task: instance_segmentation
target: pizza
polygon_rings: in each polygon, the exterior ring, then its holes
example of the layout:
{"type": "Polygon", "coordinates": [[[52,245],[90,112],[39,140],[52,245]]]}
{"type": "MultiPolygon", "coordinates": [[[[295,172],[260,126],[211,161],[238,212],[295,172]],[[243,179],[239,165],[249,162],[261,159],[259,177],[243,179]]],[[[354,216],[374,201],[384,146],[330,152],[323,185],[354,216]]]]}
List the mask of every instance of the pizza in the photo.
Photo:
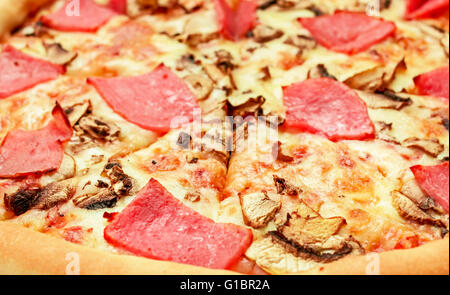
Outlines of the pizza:
{"type": "Polygon", "coordinates": [[[445,274],[449,273],[449,31],[448,0],[239,0],[0,0],[0,247],[0,274],[445,274]]]}

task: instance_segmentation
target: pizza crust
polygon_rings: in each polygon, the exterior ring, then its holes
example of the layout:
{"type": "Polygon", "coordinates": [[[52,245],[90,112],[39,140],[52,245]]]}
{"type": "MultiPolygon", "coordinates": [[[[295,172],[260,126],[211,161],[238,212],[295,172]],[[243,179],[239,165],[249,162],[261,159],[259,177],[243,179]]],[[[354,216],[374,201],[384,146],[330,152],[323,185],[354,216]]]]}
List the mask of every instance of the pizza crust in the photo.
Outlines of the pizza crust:
{"type": "Polygon", "coordinates": [[[77,274],[77,269],[81,275],[188,275],[230,275],[235,273],[223,270],[215,270],[169,262],[147,259],[133,256],[112,254],[78,245],[25,228],[21,226],[5,222],[0,222],[0,275],[54,275],[77,274]],[[79,259],[79,268],[77,268],[76,261],[77,255],[79,259]]]}
{"type": "MultiPolygon", "coordinates": [[[[13,224],[0,221],[0,274],[57,275],[71,274],[76,268],[72,268],[74,256],[78,255],[80,263],[79,273],[83,275],[211,275],[230,275],[238,273],[224,270],[216,270],[170,262],[160,261],[125,255],[111,254],[71,243],[13,224]]],[[[365,256],[349,257],[300,274],[310,275],[314,274],[329,275],[358,275],[371,274],[394,275],[449,275],[449,240],[448,236],[442,240],[430,242],[420,247],[412,249],[383,252],[378,255],[370,254],[365,256]],[[379,258],[379,269],[376,263],[379,258]]]]}
{"type": "Polygon", "coordinates": [[[420,247],[410,249],[389,251],[376,254],[370,254],[363,256],[348,257],[326,265],[301,273],[307,275],[378,275],[449,275],[449,239],[448,235],[444,239],[430,242],[420,247]]]}
{"type": "Polygon", "coordinates": [[[8,33],[23,22],[29,13],[35,10],[39,7],[51,1],[49,0],[0,0],[0,38],[4,35],[8,33]]]}

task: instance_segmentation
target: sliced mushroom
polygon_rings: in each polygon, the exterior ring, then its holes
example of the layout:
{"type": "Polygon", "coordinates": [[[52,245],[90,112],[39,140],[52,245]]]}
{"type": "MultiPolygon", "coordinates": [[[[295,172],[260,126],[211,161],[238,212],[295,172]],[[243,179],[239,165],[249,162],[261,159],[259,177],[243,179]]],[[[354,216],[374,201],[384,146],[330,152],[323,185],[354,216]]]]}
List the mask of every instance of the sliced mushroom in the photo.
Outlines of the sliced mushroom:
{"type": "Polygon", "coordinates": [[[216,65],[222,72],[223,73],[227,75],[234,69],[233,58],[231,54],[227,51],[223,49],[215,51],[216,59],[216,65]]]}
{"type": "MultiPolygon", "coordinates": [[[[304,8],[306,8],[312,12],[313,12],[316,17],[319,16],[324,15],[325,13],[325,12],[315,5],[313,4],[310,5],[306,7],[304,8]]],[[[309,1],[305,1],[305,4],[307,4],[308,2],[309,1]]],[[[305,6],[307,5],[303,5],[305,6]]]]}
{"type": "Polygon", "coordinates": [[[323,78],[330,78],[336,80],[338,80],[334,76],[330,74],[324,64],[319,64],[313,68],[309,70],[308,75],[308,79],[323,78]]]}
{"type": "Polygon", "coordinates": [[[262,106],[265,102],[266,101],[264,97],[260,96],[259,96],[255,98],[250,98],[245,102],[239,105],[231,107],[233,108],[233,116],[240,116],[244,118],[248,116],[252,116],[256,117],[261,115],[262,113],[262,106]]]}
{"type": "Polygon", "coordinates": [[[204,67],[205,71],[208,75],[213,81],[218,82],[225,78],[227,75],[224,74],[216,65],[210,64],[205,64],[204,67]]]}
{"type": "Polygon", "coordinates": [[[257,229],[266,226],[268,222],[270,222],[281,207],[281,202],[273,200],[264,192],[259,192],[255,193],[249,194],[240,197],[241,205],[245,223],[250,226],[257,229]]]}
{"type": "Polygon", "coordinates": [[[140,9],[154,10],[159,6],[158,3],[160,1],[156,0],[136,0],[137,4],[139,5],[140,9]]]}
{"type": "Polygon", "coordinates": [[[277,176],[278,175],[273,175],[273,178],[277,191],[278,194],[283,194],[291,196],[297,196],[302,193],[301,189],[289,183],[289,182],[282,178],[277,176]]]}
{"type": "Polygon", "coordinates": [[[91,104],[89,100],[85,100],[85,101],[80,102],[64,108],[64,111],[72,127],[73,126],[82,118],[82,117],[86,115],[91,108],[91,104]]]}
{"type": "MultiPolygon", "coordinates": [[[[203,67],[208,76],[216,83],[216,88],[217,88],[221,87],[224,92],[224,96],[229,96],[233,90],[237,88],[234,82],[234,79],[230,69],[229,73],[224,73],[222,69],[219,68],[219,66],[212,64],[205,64],[203,67]]],[[[224,100],[218,101],[219,105],[221,103],[219,102],[224,102],[224,100]]],[[[209,104],[206,106],[205,107],[209,107],[209,104]]]]}
{"type": "Polygon", "coordinates": [[[447,130],[448,132],[449,130],[449,119],[447,118],[442,118],[442,124],[447,130]]]}
{"type": "Polygon", "coordinates": [[[269,66],[262,67],[260,71],[261,75],[260,79],[263,81],[267,81],[271,79],[271,74],[269,66]]]}
{"type": "Polygon", "coordinates": [[[168,9],[174,8],[179,0],[135,0],[139,7],[141,11],[143,10],[154,11],[159,8],[163,8],[168,9]]]}
{"type": "Polygon", "coordinates": [[[431,114],[431,118],[436,118],[436,117],[441,119],[441,123],[447,130],[448,132],[449,128],[449,109],[447,108],[440,108],[439,110],[435,111],[431,114]]]}
{"type": "Polygon", "coordinates": [[[134,179],[128,176],[113,184],[112,188],[117,195],[120,196],[126,196],[130,195],[132,191],[135,187],[136,186],[135,183],[134,179]]]}
{"type": "MultiPolygon", "coordinates": [[[[227,147],[226,138],[223,135],[222,130],[217,130],[221,128],[214,129],[212,128],[205,133],[201,139],[201,152],[196,156],[200,159],[206,159],[211,158],[215,159],[221,163],[227,166],[229,155],[227,147]]],[[[198,146],[198,143],[194,143],[195,146],[198,146]]]]}
{"type": "Polygon", "coordinates": [[[71,52],[65,49],[58,43],[54,43],[50,44],[44,43],[44,47],[46,48],[48,58],[52,63],[62,65],[66,65],[73,61],[77,56],[78,54],[75,52],[71,52]]]}
{"type": "Polygon", "coordinates": [[[392,3],[392,0],[379,0],[380,5],[380,9],[383,10],[389,9],[392,3]]]}
{"type": "Polygon", "coordinates": [[[197,74],[192,74],[184,78],[188,83],[193,91],[198,101],[199,100],[203,100],[207,98],[209,96],[213,89],[213,82],[208,76],[197,74]]]}
{"type": "Polygon", "coordinates": [[[277,0],[258,0],[258,9],[264,10],[276,4],[277,0]]]}
{"type": "Polygon", "coordinates": [[[112,189],[116,195],[120,197],[129,195],[133,193],[133,189],[136,187],[135,180],[131,177],[125,174],[120,163],[116,161],[111,161],[107,164],[102,172],[102,176],[109,178],[112,184],[112,189]]]}
{"type": "Polygon", "coordinates": [[[392,201],[394,206],[398,212],[400,216],[406,219],[414,221],[421,224],[429,224],[434,225],[440,227],[445,227],[442,221],[434,218],[422,210],[410,199],[406,196],[399,192],[394,192],[392,197],[392,201]]]}
{"type": "Polygon", "coordinates": [[[387,131],[391,131],[392,129],[393,123],[387,123],[383,121],[375,121],[376,128],[378,132],[387,131]]]}
{"type": "Polygon", "coordinates": [[[178,0],[178,4],[182,6],[186,11],[191,12],[198,8],[199,8],[203,5],[203,1],[205,0],[178,0]]]}
{"type": "Polygon", "coordinates": [[[355,75],[351,77],[343,82],[352,88],[366,91],[385,90],[387,86],[393,79],[398,68],[405,67],[404,59],[402,59],[397,62],[392,62],[385,66],[380,66],[363,72],[355,75]]]}
{"type": "Polygon", "coordinates": [[[119,181],[127,177],[128,177],[124,172],[122,168],[122,166],[119,161],[114,160],[110,160],[105,166],[103,171],[102,171],[101,175],[108,178],[109,179],[114,183],[119,181]]]}
{"type": "Polygon", "coordinates": [[[32,206],[34,201],[38,195],[41,189],[35,188],[27,188],[25,189],[21,189],[11,195],[5,194],[4,198],[4,202],[6,209],[13,212],[17,216],[21,215],[28,211],[32,206]]]}
{"type": "Polygon", "coordinates": [[[317,42],[311,37],[302,35],[295,35],[297,36],[292,36],[288,38],[284,43],[299,48],[300,52],[307,50],[313,49],[317,46],[317,42]]]}
{"type": "Polygon", "coordinates": [[[287,252],[292,253],[296,256],[309,261],[309,260],[321,263],[329,263],[340,259],[350,254],[359,255],[364,254],[365,252],[360,243],[355,239],[351,237],[346,238],[338,236],[332,236],[325,243],[308,245],[307,247],[300,245],[293,241],[287,239],[278,232],[273,231],[268,233],[273,237],[272,242],[279,243],[284,246],[287,252]]]}
{"type": "Polygon", "coordinates": [[[403,141],[403,143],[406,147],[415,148],[419,149],[434,157],[436,157],[441,153],[444,151],[444,145],[441,144],[438,139],[433,138],[431,139],[421,139],[414,137],[407,139],[403,141]]]}
{"type": "Polygon", "coordinates": [[[119,197],[112,189],[103,189],[98,193],[94,195],[84,195],[74,198],[73,201],[75,205],[80,208],[91,210],[95,210],[107,208],[113,208],[116,204],[119,197]]]}
{"type": "Polygon", "coordinates": [[[296,273],[310,269],[321,265],[322,263],[309,259],[305,259],[300,256],[295,248],[288,243],[281,240],[272,234],[268,234],[264,236],[256,238],[246,252],[247,257],[256,262],[256,264],[270,274],[277,274],[296,273]]]}
{"type": "Polygon", "coordinates": [[[200,33],[196,33],[188,34],[185,41],[188,46],[195,48],[199,45],[203,43],[207,43],[211,41],[219,38],[221,36],[216,32],[213,33],[205,34],[200,33]]]}
{"type": "Polygon", "coordinates": [[[300,216],[297,212],[293,212],[288,218],[286,223],[278,229],[279,233],[289,240],[294,242],[300,245],[304,245],[320,243],[325,243],[331,236],[335,235],[346,222],[344,218],[340,217],[335,217],[326,219],[319,216],[309,217],[311,216],[300,216]]]}
{"type": "Polygon", "coordinates": [[[387,132],[391,131],[393,128],[393,123],[389,123],[381,121],[376,121],[374,122],[376,129],[376,135],[377,139],[383,140],[389,142],[397,144],[401,144],[395,138],[387,134],[387,132]]]}
{"type": "Polygon", "coordinates": [[[96,145],[90,137],[85,134],[83,130],[81,130],[77,124],[74,128],[75,132],[75,135],[70,139],[69,144],[70,150],[75,154],[92,147],[96,146],[96,145]]]}
{"type": "Polygon", "coordinates": [[[68,180],[57,182],[52,183],[44,187],[37,197],[33,202],[33,207],[37,209],[47,210],[55,206],[60,203],[70,200],[73,196],[75,192],[76,188],[73,179],[68,179],[68,180]]]}
{"type": "Polygon", "coordinates": [[[185,70],[189,71],[194,69],[197,65],[196,63],[195,56],[192,54],[186,54],[182,56],[181,57],[181,58],[177,60],[176,65],[176,70],[181,71],[185,70]]]}
{"type": "Polygon", "coordinates": [[[260,24],[262,25],[257,25],[253,31],[254,40],[259,43],[265,43],[279,38],[283,36],[283,32],[280,30],[275,29],[269,26],[260,24]]]}
{"type": "Polygon", "coordinates": [[[120,130],[118,126],[111,122],[106,122],[92,115],[88,115],[83,117],[79,120],[78,125],[83,131],[91,137],[95,139],[108,141],[112,141],[118,138],[120,130]]]}
{"type": "Polygon", "coordinates": [[[391,92],[386,91],[382,92],[375,93],[358,91],[358,93],[363,99],[366,103],[369,108],[378,109],[391,109],[400,110],[403,108],[412,104],[412,100],[409,98],[404,98],[397,95],[391,92]]]}
{"type": "Polygon", "coordinates": [[[277,0],[277,5],[282,8],[291,8],[293,7],[301,1],[299,0],[277,0]]]}
{"type": "Polygon", "coordinates": [[[49,31],[46,26],[43,25],[42,22],[38,21],[28,26],[24,27],[21,32],[22,35],[29,37],[42,37],[49,34],[49,31]]]}
{"type": "Polygon", "coordinates": [[[351,253],[362,253],[364,252],[360,244],[356,240],[351,237],[345,237],[336,235],[346,222],[344,218],[340,217],[324,218],[310,208],[302,202],[297,210],[288,215],[286,223],[278,228],[277,231],[269,232],[275,239],[289,248],[298,256],[303,258],[325,263],[339,259],[351,253]]]}

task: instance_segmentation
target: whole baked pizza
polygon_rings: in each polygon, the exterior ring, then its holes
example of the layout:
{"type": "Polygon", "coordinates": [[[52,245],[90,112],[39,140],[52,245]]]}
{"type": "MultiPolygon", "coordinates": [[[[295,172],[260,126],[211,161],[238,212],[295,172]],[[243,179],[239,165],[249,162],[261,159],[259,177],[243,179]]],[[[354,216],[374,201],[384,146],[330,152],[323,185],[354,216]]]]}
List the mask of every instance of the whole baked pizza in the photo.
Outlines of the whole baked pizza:
{"type": "Polygon", "coordinates": [[[0,0],[0,215],[0,274],[449,274],[449,0],[239,0],[0,0]]]}

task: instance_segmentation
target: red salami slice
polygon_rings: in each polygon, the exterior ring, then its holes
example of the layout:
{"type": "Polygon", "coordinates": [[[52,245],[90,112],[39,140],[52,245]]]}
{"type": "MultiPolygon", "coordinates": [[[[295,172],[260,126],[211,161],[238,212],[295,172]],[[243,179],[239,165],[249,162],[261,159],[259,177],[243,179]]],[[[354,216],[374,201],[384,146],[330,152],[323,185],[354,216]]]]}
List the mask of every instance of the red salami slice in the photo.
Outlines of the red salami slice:
{"type": "Polygon", "coordinates": [[[62,144],[71,138],[72,133],[72,129],[65,116],[64,112],[58,104],[52,112],[53,117],[53,121],[43,128],[38,130],[31,131],[15,130],[8,133],[0,147],[0,177],[18,177],[36,173],[40,173],[52,171],[59,168],[63,157],[63,149],[62,144]]]}
{"type": "Polygon", "coordinates": [[[94,85],[103,98],[111,107],[116,112],[122,116],[127,120],[143,128],[162,133],[170,131],[172,119],[192,121],[194,109],[199,107],[194,95],[184,81],[177,76],[169,69],[162,65],[151,72],[140,76],[112,78],[108,79],[102,78],[89,78],[88,83],[94,85]]]}
{"type": "Polygon", "coordinates": [[[409,19],[432,18],[441,16],[447,12],[449,8],[449,0],[408,0],[406,8],[406,13],[405,18],[409,19]]]}
{"type": "Polygon", "coordinates": [[[47,26],[57,30],[65,31],[88,32],[94,32],[117,13],[107,7],[103,7],[90,0],[80,0],[76,1],[68,0],[65,5],[52,14],[42,16],[41,22],[47,26]],[[79,3],[79,6],[76,4],[79,3]]]}
{"type": "Polygon", "coordinates": [[[415,78],[415,84],[418,89],[419,94],[433,96],[443,98],[447,103],[449,100],[449,66],[442,68],[421,75],[415,78]]]}
{"type": "Polygon", "coordinates": [[[303,81],[284,88],[284,103],[287,109],[285,126],[295,128],[301,131],[324,135],[333,141],[348,139],[360,140],[373,139],[375,135],[374,123],[370,120],[365,102],[359,98],[356,93],[345,85],[330,78],[320,78],[303,81]]]}
{"type": "Polygon", "coordinates": [[[224,37],[228,39],[233,41],[237,41],[245,37],[246,33],[254,27],[256,23],[256,16],[257,2],[253,0],[240,0],[235,8],[230,7],[226,0],[214,0],[215,5],[219,24],[220,30],[224,37]]]}
{"type": "Polygon", "coordinates": [[[365,50],[374,45],[383,41],[395,33],[396,27],[394,23],[356,12],[339,11],[332,15],[327,15],[311,18],[304,18],[298,19],[302,24],[322,46],[334,51],[350,54],[354,54],[365,50]]]}
{"type": "Polygon", "coordinates": [[[127,10],[127,0],[110,0],[108,6],[110,8],[114,11],[120,14],[126,14],[127,10]]]}
{"type": "Polygon", "coordinates": [[[36,85],[56,78],[65,72],[64,67],[39,59],[27,55],[11,46],[6,45],[0,55],[0,99],[5,98],[14,94],[30,88],[36,85]]]}
{"type": "Polygon", "coordinates": [[[410,168],[414,175],[419,185],[426,194],[427,194],[443,207],[446,212],[449,212],[449,165],[448,161],[438,165],[432,166],[424,166],[418,165],[410,168]]]}
{"type": "Polygon", "coordinates": [[[238,261],[252,242],[252,232],[245,228],[232,224],[226,224],[216,223],[187,207],[169,193],[158,181],[151,179],[147,185],[142,189],[134,201],[117,216],[112,223],[105,228],[104,235],[106,240],[113,245],[137,255],[155,259],[165,260],[218,269],[224,269],[228,268],[238,261]]]}

